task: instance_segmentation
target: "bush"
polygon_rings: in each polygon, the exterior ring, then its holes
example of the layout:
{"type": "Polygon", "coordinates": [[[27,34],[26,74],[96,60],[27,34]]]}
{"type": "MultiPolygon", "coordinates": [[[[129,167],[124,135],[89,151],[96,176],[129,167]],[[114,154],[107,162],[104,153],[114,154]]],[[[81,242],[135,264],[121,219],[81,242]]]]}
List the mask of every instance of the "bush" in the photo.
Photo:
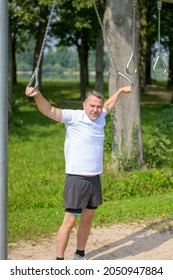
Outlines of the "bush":
{"type": "Polygon", "coordinates": [[[121,199],[133,197],[145,197],[157,194],[173,191],[173,174],[166,175],[161,172],[162,171],[156,170],[151,170],[149,171],[134,171],[129,173],[125,172],[124,173],[114,174],[114,179],[111,175],[109,180],[109,178],[106,179],[108,180],[106,186],[108,187],[103,186],[103,194],[106,201],[108,201],[114,199],[121,199]]]}
{"type": "MultiPolygon", "coordinates": [[[[171,158],[170,153],[172,153],[171,144],[171,130],[173,127],[173,106],[171,106],[165,110],[163,110],[161,117],[159,115],[159,122],[156,123],[156,126],[152,133],[147,136],[144,145],[144,150],[145,162],[149,168],[156,167],[160,167],[166,163],[168,165],[171,158]]],[[[145,134],[145,129],[144,132],[145,134]]]]}
{"type": "Polygon", "coordinates": [[[159,130],[159,128],[157,127],[147,140],[144,147],[144,154],[145,158],[144,158],[146,165],[150,168],[154,167],[158,167],[162,166],[165,162],[166,160],[168,164],[168,159],[167,155],[170,151],[170,145],[171,143],[167,135],[159,130]]]}

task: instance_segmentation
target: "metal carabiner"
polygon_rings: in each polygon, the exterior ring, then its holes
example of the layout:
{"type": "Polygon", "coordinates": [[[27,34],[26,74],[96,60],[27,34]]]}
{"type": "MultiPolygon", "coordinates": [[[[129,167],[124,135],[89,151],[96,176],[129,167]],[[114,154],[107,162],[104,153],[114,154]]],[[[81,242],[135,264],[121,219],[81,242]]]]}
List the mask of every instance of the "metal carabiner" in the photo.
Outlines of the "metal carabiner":
{"type": "Polygon", "coordinates": [[[124,79],[130,83],[133,89],[133,83],[131,79],[126,76],[118,70],[117,72],[116,81],[117,89],[119,89],[120,88],[119,83],[120,77],[124,78],[124,79]]]}
{"type": "Polygon", "coordinates": [[[27,86],[27,88],[32,86],[35,80],[34,89],[38,89],[39,87],[39,77],[38,79],[39,72],[39,68],[36,67],[29,82],[27,86]]]}
{"type": "Polygon", "coordinates": [[[135,54],[133,51],[132,53],[127,64],[126,68],[126,72],[130,75],[135,75],[137,72],[137,64],[135,54]],[[130,70],[131,66],[131,65],[133,62],[133,67],[134,65],[133,70],[134,71],[130,70]]]}
{"type": "Polygon", "coordinates": [[[155,75],[160,76],[166,74],[167,70],[166,66],[160,55],[160,53],[157,57],[153,67],[153,71],[155,75]],[[160,69],[159,71],[157,70],[160,69]]]}

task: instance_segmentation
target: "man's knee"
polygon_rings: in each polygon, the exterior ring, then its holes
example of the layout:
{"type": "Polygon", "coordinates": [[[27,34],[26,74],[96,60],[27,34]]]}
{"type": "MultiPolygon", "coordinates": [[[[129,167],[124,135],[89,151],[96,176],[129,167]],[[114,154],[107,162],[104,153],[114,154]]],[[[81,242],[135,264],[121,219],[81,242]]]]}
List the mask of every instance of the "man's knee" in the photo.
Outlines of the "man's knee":
{"type": "Polygon", "coordinates": [[[74,227],[76,220],[76,216],[71,213],[65,212],[63,223],[64,225],[70,229],[72,229],[74,227]]]}

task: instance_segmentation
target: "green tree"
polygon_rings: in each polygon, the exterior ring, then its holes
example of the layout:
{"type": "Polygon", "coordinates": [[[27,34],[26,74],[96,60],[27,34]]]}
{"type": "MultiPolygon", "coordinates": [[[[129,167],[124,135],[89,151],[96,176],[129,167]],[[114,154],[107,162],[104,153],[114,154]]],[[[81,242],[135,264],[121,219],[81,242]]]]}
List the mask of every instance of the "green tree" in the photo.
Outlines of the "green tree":
{"type": "MultiPolygon", "coordinates": [[[[88,56],[90,49],[97,49],[96,54],[96,82],[96,88],[98,89],[100,85],[103,84],[103,45],[102,34],[99,29],[98,33],[98,22],[93,7],[92,0],[82,1],[75,0],[71,1],[61,1],[57,0],[55,19],[57,19],[60,29],[60,33],[58,34],[49,32],[49,36],[61,37],[60,44],[71,46],[72,45],[76,45],[79,54],[81,85],[81,98],[84,98],[86,89],[89,82],[88,67],[88,56]],[[59,20],[59,16],[61,16],[61,20],[59,20]]],[[[12,44],[13,70],[13,83],[17,82],[16,68],[17,70],[16,61],[16,53],[26,50],[27,45],[31,38],[35,38],[35,46],[33,46],[34,51],[33,68],[35,67],[40,51],[47,23],[49,13],[52,2],[52,0],[45,1],[41,0],[31,1],[32,0],[20,1],[12,0],[9,4],[9,8],[12,44]]],[[[101,14],[103,14],[103,6],[105,2],[104,0],[99,0],[98,4],[101,14]]],[[[40,71],[40,80],[41,78],[41,74],[42,62],[41,60],[40,71]]]]}
{"type": "Polygon", "coordinates": [[[89,51],[91,47],[95,45],[95,36],[96,32],[94,26],[95,26],[92,20],[94,17],[94,11],[92,7],[86,7],[87,3],[86,0],[86,5],[82,5],[76,6],[80,3],[77,1],[66,1],[59,10],[59,15],[57,23],[53,26],[54,34],[58,35],[59,41],[58,45],[67,46],[76,46],[78,52],[80,69],[80,81],[81,99],[85,99],[86,89],[89,82],[88,67],[88,63],[89,51]]]}

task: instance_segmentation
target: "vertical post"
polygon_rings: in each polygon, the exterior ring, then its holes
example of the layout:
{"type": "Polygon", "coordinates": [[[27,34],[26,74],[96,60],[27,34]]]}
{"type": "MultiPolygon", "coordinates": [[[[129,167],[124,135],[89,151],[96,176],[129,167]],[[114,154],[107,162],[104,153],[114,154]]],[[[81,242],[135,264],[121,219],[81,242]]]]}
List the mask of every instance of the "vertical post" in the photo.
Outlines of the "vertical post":
{"type": "Polygon", "coordinates": [[[8,0],[0,0],[0,260],[6,260],[7,258],[7,199],[7,193],[8,195],[7,186],[7,178],[8,170],[7,166],[8,166],[7,160],[8,134],[8,0]]]}

